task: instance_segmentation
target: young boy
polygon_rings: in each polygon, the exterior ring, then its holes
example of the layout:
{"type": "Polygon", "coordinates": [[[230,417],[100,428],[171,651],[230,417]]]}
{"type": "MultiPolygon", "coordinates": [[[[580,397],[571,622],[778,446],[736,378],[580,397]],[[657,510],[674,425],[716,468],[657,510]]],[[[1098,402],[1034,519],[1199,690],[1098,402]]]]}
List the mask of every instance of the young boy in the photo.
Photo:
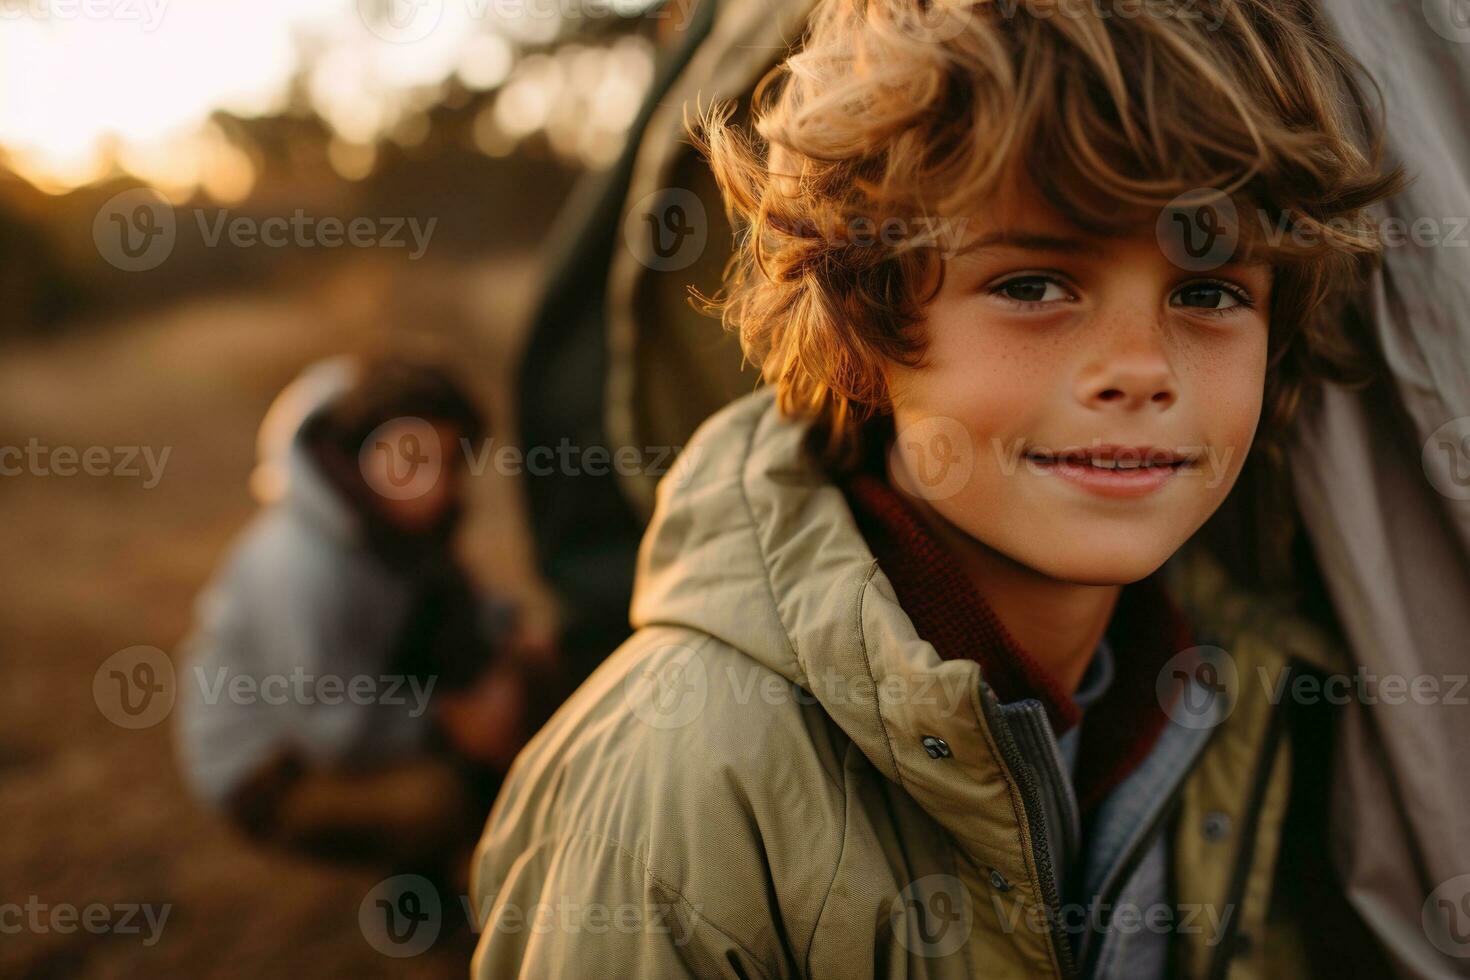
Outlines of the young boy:
{"type": "Polygon", "coordinates": [[[1236,586],[1195,537],[1240,479],[1252,442],[1279,452],[1295,404],[1329,365],[1346,365],[1337,312],[1378,246],[1361,210],[1397,184],[1354,144],[1360,95],[1347,60],[1304,4],[1225,0],[1205,5],[991,4],[922,6],[905,0],[831,0],[816,7],[801,48],[755,96],[753,140],[712,111],[698,134],[740,233],[719,308],[770,385],[710,419],[686,451],[690,464],[664,480],[639,560],[632,637],[578,692],[517,760],[477,851],[473,895],[483,931],[473,967],[478,977],[1116,977],[1309,975],[1303,903],[1280,871],[1298,860],[1281,829],[1303,783],[1285,699],[1267,697],[1298,668],[1331,662],[1325,631],[1236,586]]]}
{"type": "Polygon", "coordinates": [[[312,366],[278,397],[260,430],[261,463],[251,482],[267,507],[250,526],[202,599],[182,685],[178,749],[191,786],[254,837],[308,850],[438,873],[462,856],[519,741],[523,696],[516,676],[491,661],[505,611],[478,595],[450,550],[462,509],[460,439],[478,439],[484,424],[478,409],[439,366],[414,360],[338,358],[312,366]]]}

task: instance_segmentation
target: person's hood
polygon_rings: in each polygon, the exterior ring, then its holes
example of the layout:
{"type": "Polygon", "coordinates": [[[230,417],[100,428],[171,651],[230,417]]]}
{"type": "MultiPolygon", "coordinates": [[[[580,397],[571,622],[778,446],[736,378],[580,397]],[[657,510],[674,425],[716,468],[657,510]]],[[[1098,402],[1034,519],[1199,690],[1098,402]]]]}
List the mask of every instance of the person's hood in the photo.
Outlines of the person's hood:
{"type": "Polygon", "coordinates": [[[330,484],[302,434],[308,421],[353,385],[362,369],[358,359],[344,355],[316,362],[302,371],[274,400],[261,423],[257,437],[257,463],[250,477],[251,492],[262,505],[284,504],[298,510],[330,532],[345,536],[353,534],[358,522],[340,493],[330,484]]]}

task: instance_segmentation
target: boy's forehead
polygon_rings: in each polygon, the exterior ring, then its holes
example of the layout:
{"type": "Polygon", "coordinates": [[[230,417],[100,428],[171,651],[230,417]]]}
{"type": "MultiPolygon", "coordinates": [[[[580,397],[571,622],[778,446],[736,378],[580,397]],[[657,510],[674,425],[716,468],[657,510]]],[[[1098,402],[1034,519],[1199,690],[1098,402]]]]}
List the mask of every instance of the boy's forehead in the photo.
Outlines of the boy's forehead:
{"type": "Polygon", "coordinates": [[[1111,227],[1105,231],[1087,227],[1051,206],[1032,185],[1023,184],[990,199],[965,218],[965,230],[958,254],[967,254],[986,247],[1003,246],[1063,252],[1080,252],[1122,239],[1153,237],[1153,223],[1147,209],[1136,206],[1126,207],[1120,204],[1111,227]]]}
{"type": "MultiPolygon", "coordinates": [[[[1129,202],[1118,202],[1107,228],[1089,227],[1053,207],[1033,188],[1022,186],[1014,193],[998,195],[963,218],[958,247],[951,254],[951,259],[975,258],[989,250],[1006,249],[1088,257],[1116,256],[1120,250],[1129,246],[1167,252],[1160,238],[1160,216],[1165,210],[1129,202]]],[[[1219,265],[1246,267],[1271,265],[1265,257],[1253,255],[1245,241],[1233,257],[1219,265]]]]}

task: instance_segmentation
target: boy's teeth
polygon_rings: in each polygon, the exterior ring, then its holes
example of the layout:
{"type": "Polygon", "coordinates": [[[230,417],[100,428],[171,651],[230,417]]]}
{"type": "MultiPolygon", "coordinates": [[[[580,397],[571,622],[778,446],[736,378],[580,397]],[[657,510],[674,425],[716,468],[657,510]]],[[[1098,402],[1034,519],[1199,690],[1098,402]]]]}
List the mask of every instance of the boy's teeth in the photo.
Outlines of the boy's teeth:
{"type": "Polygon", "coordinates": [[[1167,463],[1148,463],[1140,459],[1130,459],[1108,458],[1097,456],[1088,457],[1076,456],[1050,456],[1039,453],[1027,454],[1036,461],[1053,463],[1060,462],[1068,462],[1107,469],[1132,469],[1156,466],[1167,466],[1167,463]]]}
{"type": "Polygon", "coordinates": [[[1093,466],[1112,469],[1123,468],[1123,469],[1142,468],[1147,465],[1143,460],[1122,460],[1114,458],[1107,458],[1093,457],[1090,461],[1093,466]]]}

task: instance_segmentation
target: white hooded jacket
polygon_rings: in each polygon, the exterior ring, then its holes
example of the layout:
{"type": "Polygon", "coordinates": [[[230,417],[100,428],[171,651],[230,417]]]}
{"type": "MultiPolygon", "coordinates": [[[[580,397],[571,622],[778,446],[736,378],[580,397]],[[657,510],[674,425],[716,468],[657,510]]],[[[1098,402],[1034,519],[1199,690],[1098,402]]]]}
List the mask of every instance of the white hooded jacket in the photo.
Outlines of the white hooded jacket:
{"type": "Polygon", "coordinates": [[[366,549],[355,515],[321,473],[300,436],[306,421],[352,383],[357,367],[350,358],[337,358],[313,365],[279,395],[261,426],[252,490],[265,506],[243,533],[197,604],[195,628],[183,646],[176,717],[177,750],[188,782],[203,799],[222,804],[234,788],[283,750],[294,749],[308,765],[348,767],[391,760],[421,748],[429,726],[428,697],[432,683],[384,675],[413,599],[413,586],[366,549]]]}

